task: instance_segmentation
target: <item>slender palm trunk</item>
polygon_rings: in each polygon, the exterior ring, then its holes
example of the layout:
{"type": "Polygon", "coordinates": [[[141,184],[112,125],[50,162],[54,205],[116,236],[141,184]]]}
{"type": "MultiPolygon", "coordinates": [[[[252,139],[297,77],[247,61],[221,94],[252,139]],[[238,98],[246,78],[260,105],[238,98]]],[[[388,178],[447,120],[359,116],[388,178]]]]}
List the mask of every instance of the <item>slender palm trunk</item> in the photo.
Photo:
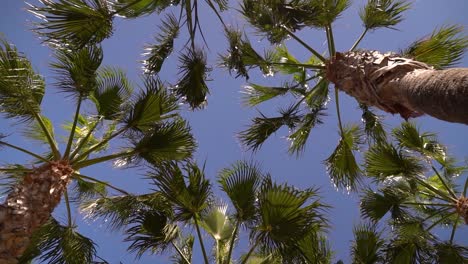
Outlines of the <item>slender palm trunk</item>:
{"type": "Polygon", "coordinates": [[[29,243],[32,233],[48,221],[52,212],[59,203],[62,195],[67,186],[70,181],[70,177],[73,171],[67,163],[63,162],[51,162],[36,169],[31,173],[26,175],[22,180],[9,194],[3,205],[0,205],[0,264],[9,264],[17,263],[17,259],[22,255],[29,243]]]}
{"type": "Polygon", "coordinates": [[[327,77],[336,87],[354,97],[360,102],[370,106],[374,106],[393,114],[397,113],[406,119],[426,114],[445,121],[468,124],[468,68],[455,68],[444,70],[436,70],[424,63],[389,53],[383,54],[376,51],[357,51],[355,52],[339,53],[327,64],[327,77]]]}

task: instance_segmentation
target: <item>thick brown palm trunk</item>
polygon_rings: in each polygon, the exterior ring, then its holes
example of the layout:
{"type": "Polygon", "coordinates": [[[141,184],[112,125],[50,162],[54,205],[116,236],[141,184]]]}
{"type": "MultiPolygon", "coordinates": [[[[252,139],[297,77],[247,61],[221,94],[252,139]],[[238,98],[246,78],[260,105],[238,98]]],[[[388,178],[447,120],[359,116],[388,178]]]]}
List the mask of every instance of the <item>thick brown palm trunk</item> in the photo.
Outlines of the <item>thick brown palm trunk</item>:
{"type": "Polygon", "coordinates": [[[357,51],[355,52],[339,53],[327,64],[327,78],[336,85],[336,87],[354,97],[360,102],[370,106],[374,106],[392,114],[398,113],[405,119],[426,114],[445,121],[468,124],[468,68],[456,68],[444,70],[436,70],[424,63],[401,57],[391,53],[383,54],[376,51],[357,51]]]}
{"type": "Polygon", "coordinates": [[[54,209],[59,203],[62,195],[69,182],[73,171],[65,162],[51,162],[36,169],[31,173],[26,175],[8,196],[4,204],[0,206],[0,264],[4,264],[17,263],[17,260],[22,254],[28,245],[33,232],[46,223],[54,209]]]}

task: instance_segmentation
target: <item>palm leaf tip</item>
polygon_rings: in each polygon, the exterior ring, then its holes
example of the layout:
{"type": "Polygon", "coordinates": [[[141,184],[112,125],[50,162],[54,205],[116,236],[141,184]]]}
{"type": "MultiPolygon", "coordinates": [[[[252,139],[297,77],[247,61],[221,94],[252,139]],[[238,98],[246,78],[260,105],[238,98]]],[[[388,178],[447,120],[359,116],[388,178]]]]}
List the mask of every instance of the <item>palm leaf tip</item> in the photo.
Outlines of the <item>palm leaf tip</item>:
{"type": "Polygon", "coordinates": [[[351,247],[353,258],[353,263],[376,263],[379,261],[383,261],[383,253],[384,241],[381,233],[377,231],[374,225],[367,224],[363,224],[358,226],[354,227],[353,231],[354,235],[354,240],[351,247]]]}
{"type": "Polygon", "coordinates": [[[468,47],[468,36],[462,36],[463,30],[463,26],[452,25],[454,26],[444,26],[437,29],[429,36],[418,40],[411,44],[409,47],[402,51],[403,55],[428,64],[438,69],[442,69],[454,66],[463,58],[464,53],[468,47]]]}
{"type": "Polygon", "coordinates": [[[408,1],[404,0],[369,0],[367,4],[359,13],[360,17],[363,22],[366,29],[374,29],[382,27],[391,28],[399,23],[403,20],[402,13],[410,9],[411,5],[408,1]]]}
{"type": "Polygon", "coordinates": [[[83,47],[88,44],[98,43],[108,37],[112,34],[112,19],[109,1],[93,0],[60,0],[55,2],[50,0],[39,0],[42,6],[29,5],[28,11],[32,13],[43,22],[35,22],[35,31],[40,35],[45,37],[45,41],[56,44],[67,43],[75,45],[78,47],[83,47]]]}
{"type": "Polygon", "coordinates": [[[8,118],[16,118],[22,121],[29,121],[41,112],[40,105],[45,92],[45,82],[43,78],[33,70],[32,65],[29,60],[5,39],[1,36],[0,41],[0,111],[8,118]]]}
{"type": "Polygon", "coordinates": [[[209,93],[209,89],[206,83],[207,79],[207,75],[211,70],[206,64],[206,54],[200,49],[189,49],[187,53],[183,54],[179,58],[180,65],[179,68],[179,74],[181,77],[176,85],[172,88],[175,94],[193,109],[202,108],[206,103],[206,98],[209,93]]]}
{"type": "Polygon", "coordinates": [[[323,162],[327,165],[327,170],[334,184],[338,188],[345,188],[348,192],[356,189],[361,181],[361,170],[358,165],[353,152],[354,151],[358,150],[358,145],[362,143],[362,132],[358,126],[352,126],[344,129],[337,147],[331,155],[323,162]]]}
{"type": "Polygon", "coordinates": [[[161,0],[157,1],[149,0],[117,0],[112,2],[113,15],[115,13],[122,17],[129,18],[135,18],[151,14],[152,13],[157,12],[157,13],[161,12],[168,7],[178,3],[178,1],[168,0],[161,0]]]}

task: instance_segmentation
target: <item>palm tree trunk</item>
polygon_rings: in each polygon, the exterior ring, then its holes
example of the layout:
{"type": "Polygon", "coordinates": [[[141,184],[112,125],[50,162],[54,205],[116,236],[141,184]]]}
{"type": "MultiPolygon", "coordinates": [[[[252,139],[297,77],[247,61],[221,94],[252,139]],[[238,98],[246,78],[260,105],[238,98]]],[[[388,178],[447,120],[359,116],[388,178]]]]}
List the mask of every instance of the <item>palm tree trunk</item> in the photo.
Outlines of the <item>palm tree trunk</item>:
{"type": "Polygon", "coordinates": [[[426,114],[445,121],[468,124],[468,68],[455,68],[444,70],[436,70],[424,63],[401,57],[392,53],[383,54],[376,51],[354,51],[356,52],[338,53],[327,65],[327,79],[334,83],[336,87],[354,97],[360,102],[370,106],[374,106],[393,114],[397,113],[406,119],[426,114]]]}
{"type": "Polygon", "coordinates": [[[22,180],[9,194],[4,204],[0,206],[0,264],[10,264],[17,263],[17,259],[21,256],[28,245],[32,234],[48,220],[55,207],[59,204],[62,195],[67,186],[70,181],[70,177],[73,171],[69,165],[65,162],[51,162],[36,169],[31,173],[26,175],[22,180]]]}

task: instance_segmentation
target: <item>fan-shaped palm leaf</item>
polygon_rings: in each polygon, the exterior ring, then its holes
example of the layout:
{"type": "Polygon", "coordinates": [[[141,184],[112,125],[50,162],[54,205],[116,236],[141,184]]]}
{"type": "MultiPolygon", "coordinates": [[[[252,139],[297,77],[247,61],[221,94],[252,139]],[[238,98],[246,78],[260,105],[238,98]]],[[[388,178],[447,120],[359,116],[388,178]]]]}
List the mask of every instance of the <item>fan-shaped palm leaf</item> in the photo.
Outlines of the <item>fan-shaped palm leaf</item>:
{"type": "Polygon", "coordinates": [[[119,118],[129,106],[127,102],[133,90],[130,83],[121,69],[107,67],[98,72],[97,87],[92,93],[90,98],[95,104],[98,115],[107,120],[114,120],[119,118]]]}
{"type": "Polygon", "coordinates": [[[186,237],[181,239],[177,242],[176,241],[175,246],[179,249],[178,254],[174,254],[171,258],[175,264],[186,264],[191,263],[192,256],[193,252],[194,236],[190,235],[186,237]]]}
{"type": "Polygon", "coordinates": [[[382,234],[376,230],[376,226],[368,224],[360,224],[362,225],[355,226],[353,230],[354,235],[354,239],[353,243],[351,247],[351,251],[353,259],[352,264],[369,264],[380,263],[384,260],[382,250],[384,245],[384,241],[382,238],[382,234]]]}
{"type": "Polygon", "coordinates": [[[304,151],[306,144],[308,137],[309,139],[310,132],[312,128],[319,124],[322,124],[323,122],[321,118],[325,115],[323,112],[324,108],[315,108],[310,110],[310,112],[303,116],[302,123],[298,124],[298,128],[287,137],[291,142],[289,149],[289,153],[294,153],[298,155],[304,151]]]}
{"type": "Polygon", "coordinates": [[[176,95],[189,105],[192,109],[201,108],[206,102],[206,97],[209,93],[209,89],[206,84],[207,78],[207,73],[212,70],[206,66],[206,54],[200,49],[188,49],[188,53],[182,54],[179,58],[179,74],[181,76],[177,84],[173,89],[176,95]]]}
{"type": "Polygon", "coordinates": [[[84,180],[80,178],[76,178],[73,189],[74,197],[70,200],[75,201],[83,201],[88,200],[97,196],[106,196],[107,192],[105,183],[88,181],[84,180]]]}
{"type": "Polygon", "coordinates": [[[75,227],[62,226],[55,219],[51,219],[33,235],[30,245],[19,261],[22,263],[29,261],[37,257],[42,261],[50,263],[65,264],[70,264],[91,263],[96,256],[95,244],[89,239],[76,232],[75,227]]]}
{"type": "Polygon", "coordinates": [[[353,152],[358,149],[358,145],[362,143],[362,133],[358,126],[350,126],[352,127],[345,128],[337,147],[336,148],[329,158],[324,161],[327,167],[327,170],[334,184],[338,187],[346,188],[348,191],[356,189],[361,180],[361,172],[354,155],[353,152]]]}
{"type": "Polygon", "coordinates": [[[83,47],[88,44],[98,43],[108,37],[112,34],[112,15],[108,1],[98,0],[61,0],[57,1],[47,0],[39,0],[42,6],[31,5],[28,10],[44,22],[35,23],[35,29],[40,35],[44,36],[46,41],[52,42],[59,45],[63,45],[63,43],[71,44],[77,47],[83,47]]]}
{"type": "Polygon", "coordinates": [[[446,263],[461,264],[465,264],[468,258],[468,248],[465,246],[458,245],[446,242],[442,242],[440,243],[436,243],[434,246],[436,250],[436,259],[437,263],[446,263]]]}
{"type": "Polygon", "coordinates": [[[243,97],[244,104],[251,107],[261,103],[269,100],[278,96],[284,95],[291,90],[287,87],[269,87],[251,83],[247,84],[249,85],[244,86],[244,99],[243,97]]]}
{"type": "Polygon", "coordinates": [[[388,186],[382,189],[380,194],[369,189],[368,188],[365,192],[361,197],[360,210],[362,216],[376,222],[383,218],[389,211],[391,214],[391,218],[395,221],[401,221],[406,219],[409,215],[407,208],[403,203],[410,195],[409,191],[409,187],[404,183],[400,183],[394,186],[388,186]]]}
{"type": "Polygon", "coordinates": [[[361,10],[359,14],[364,25],[366,29],[374,29],[382,27],[391,28],[403,20],[402,13],[410,8],[411,5],[405,0],[369,0],[366,6],[361,10]]]}
{"type": "Polygon", "coordinates": [[[145,54],[143,55],[147,56],[144,62],[145,69],[145,73],[150,74],[158,73],[160,71],[165,59],[172,53],[175,39],[178,35],[180,29],[178,20],[173,14],[166,16],[166,20],[162,22],[162,24],[160,27],[160,32],[156,38],[157,44],[150,45],[145,48],[145,54]]]}
{"type": "Polygon", "coordinates": [[[159,79],[147,78],[145,81],[145,91],[139,94],[137,98],[133,100],[132,106],[125,120],[126,126],[139,131],[146,131],[154,127],[154,125],[165,119],[175,115],[173,112],[178,109],[177,100],[174,96],[168,93],[159,79]]]}
{"type": "Polygon", "coordinates": [[[362,119],[364,123],[364,130],[367,136],[367,140],[371,143],[375,143],[379,144],[385,142],[387,137],[385,130],[381,121],[381,117],[372,112],[366,105],[360,104],[360,108],[362,109],[362,119]]]}
{"type": "Polygon", "coordinates": [[[219,182],[223,191],[227,194],[236,210],[236,218],[241,221],[247,221],[253,219],[256,209],[255,205],[256,195],[261,182],[264,175],[256,164],[244,161],[238,161],[229,168],[223,169],[219,174],[219,182]]]}
{"type": "Polygon", "coordinates": [[[173,5],[178,3],[180,1],[166,0],[156,0],[158,1],[150,0],[116,0],[113,4],[113,8],[118,15],[123,16],[127,18],[134,18],[150,14],[156,12],[160,12],[166,8],[173,5]]]}
{"type": "Polygon", "coordinates": [[[438,69],[448,68],[455,65],[462,59],[464,52],[468,47],[468,37],[464,36],[460,36],[464,29],[460,26],[445,26],[436,30],[429,36],[413,43],[401,53],[404,55],[412,58],[415,60],[426,63],[438,69]]]}
{"type": "Polygon", "coordinates": [[[18,118],[24,121],[28,121],[34,118],[40,111],[40,105],[45,92],[45,83],[43,78],[34,71],[30,62],[24,55],[18,52],[16,48],[7,42],[4,38],[0,38],[0,110],[6,118],[18,118]]]}

